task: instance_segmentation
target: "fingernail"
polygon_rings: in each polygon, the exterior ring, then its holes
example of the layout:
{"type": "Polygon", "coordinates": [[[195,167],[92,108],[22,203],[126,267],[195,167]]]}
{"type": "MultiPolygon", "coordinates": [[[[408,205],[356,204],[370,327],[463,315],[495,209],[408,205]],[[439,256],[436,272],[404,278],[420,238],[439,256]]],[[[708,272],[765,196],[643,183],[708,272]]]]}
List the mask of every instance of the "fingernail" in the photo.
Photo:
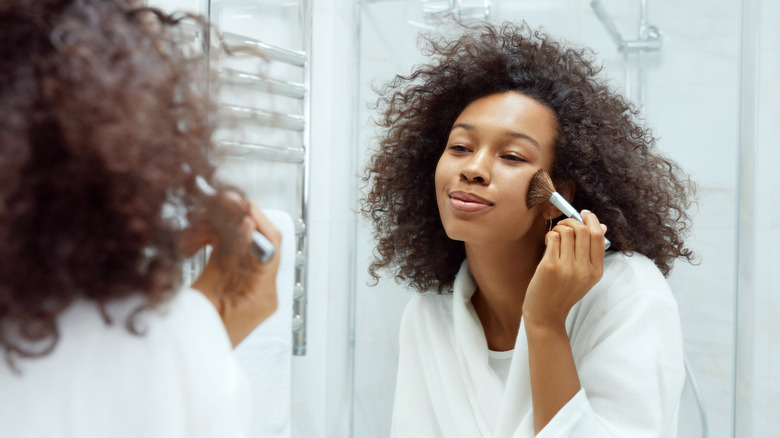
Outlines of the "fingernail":
{"type": "Polygon", "coordinates": [[[582,214],[587,213],[591,213],[589,210],[585,209],[583,209],[582,212],[582,214]]]}

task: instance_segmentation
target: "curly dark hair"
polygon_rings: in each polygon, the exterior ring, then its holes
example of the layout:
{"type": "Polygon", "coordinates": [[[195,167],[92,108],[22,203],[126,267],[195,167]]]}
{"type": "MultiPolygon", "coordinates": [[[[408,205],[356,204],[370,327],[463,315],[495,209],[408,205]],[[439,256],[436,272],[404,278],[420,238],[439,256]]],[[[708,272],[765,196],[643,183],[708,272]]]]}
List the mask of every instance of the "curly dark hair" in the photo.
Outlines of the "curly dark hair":
{"type": "Polygon", "coordinates": [[[637,111],[597,76],[601,68],[594,65],[592,50],[568,47],[525,24],[505,23],[499,27],[486,24],[466,28],[459,38],[451,40],[441,36],[429,36],[424,39],[425,54],[434,57],[432,62],[418,67],[408,76],[399,75],[379,90],[378,108],[383,114],[377,122],[382,130],[378,145],[364,173],[363,180],[370,188],[362,200],[362,211],[373,223],[377,247],[369,272],[377,281],[379,269],[392,269],[396,280],[423,292],[435,286],[439,292],[449,290],[465,254],[464,243],[448,239],[441,222],[435,198],[434,173],[454,121],[467,105],[479,98],[496,93],[515,91],[531,97],[549,107],[557,117],[558,127],[551,176],[555,182],[572,181],[576,187],[573,205],[579,210],[586,208],[594,212],[608,227],[607,237],[612,241],[611,249],[626,252],[636,251],[652,259],[664,275],[668,275],[674,259],[681,257],[691,261],[693,256],[683,240],[690,224],[689,208],[695,186],[675,163],[657,153],[651,131],[637,123],[637,111]]]}
{"type": "MultiPolygon", "coordinates": [[[[228,188],[211,181],[215,170],[208,157],[212,147],[214,100],[210,98],[205,59],[171,31],[184,16],[169,16],[131,0],[8,0],[0,6],[0,224],[0,343],[11,366],[14,358],[46,355],[58,342],[57,316],[78,298],[97,302],[107,323],[111,323],[104,304],[138,293],[147,298],[133,315],[162,303],[173,295],[182,281],[182,223],[208,227],[219,237],[225,261],[247,250],[237,244],[242,211],[231,211],[228,188]],[[198,174],[217,188],[217,196],[207,196],[195,187],[198,174]],[[169,210],[187,212],[177,216],[164,213],[169,210]]],[[[245,275],[247,266],[239,262],[231,271],[232,283],[245,275]]],[[[132,316],[126,324],[135,332],[132,316]]],[[[205,27],[205,20],[189,16],[205,27]]]]}

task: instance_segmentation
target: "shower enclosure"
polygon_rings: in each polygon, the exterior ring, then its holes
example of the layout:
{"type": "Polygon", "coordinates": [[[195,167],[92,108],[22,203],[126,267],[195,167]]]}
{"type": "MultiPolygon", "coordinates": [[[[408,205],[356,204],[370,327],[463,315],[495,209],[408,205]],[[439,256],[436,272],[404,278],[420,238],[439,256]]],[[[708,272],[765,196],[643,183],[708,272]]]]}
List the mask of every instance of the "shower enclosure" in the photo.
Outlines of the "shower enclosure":
{"type": "MultiPolygon", "coordinates": [[[[696,267],[679,261],[668,279],[679,305],[687,357],[694,380],[686,380],[680,412],[679,437],[777,437],[771,416],[780,409],[780,327],[773,316],[780,311],[780,277],[774,267],[780,266],[780,178],[772,170],[780,167],[780,153],[775,146],[780,140],[780,130],[775,121],[780,114],[780,35],[780,5],[772,0],[715,1],[703,0],[429,0],[366,0],[357,2],[358,80],[357,163],[365,163],[367,149],[374,144],[375,128],[366,121],[374,115],[368,104],[376,99],[372,88],[424,61],[415,43],[419,31],[436,31],[438,25],[426,13],[448,11],[464,21],[525,21],[573,44],[591,47],[603,63],[603,73],[638,109],[658,139],[658,150],[678,162],[698,184],[698,199],[689,243],[700,259],[696,267]]],[[[356,239],[356,261],[352,311],[353,389],[350,434],[356,438],[388,436],[396,371],[400,314],[412,293],[388,279],[370,287],[366,269],[373,251],[368,224],[362,221],[356,239]]]]}

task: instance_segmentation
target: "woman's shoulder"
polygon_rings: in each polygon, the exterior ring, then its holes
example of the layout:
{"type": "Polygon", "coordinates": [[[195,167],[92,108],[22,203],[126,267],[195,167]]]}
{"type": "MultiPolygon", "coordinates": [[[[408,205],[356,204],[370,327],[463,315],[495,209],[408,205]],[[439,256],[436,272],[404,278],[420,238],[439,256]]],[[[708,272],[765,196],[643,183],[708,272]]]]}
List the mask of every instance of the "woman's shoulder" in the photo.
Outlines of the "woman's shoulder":
{"type": "MultiPolygon", "coordinates": [[[[206,298],[193,289],[185,288],[175,293],[169,301],[153,309],[136,312],[144,303],[143,297],[135,296],[113,302],[105,309],[112,322],[108,325],[96,304],[85,300],[74,302],[58,320],[60,338],[54,350],[47,356],[18,360],[19,373],[0,369],[0,405],[13,404],[15,408],[5,418],[15,417],[14,425],[28,424],[36,412],[71,412],[62,404],[73,400],[51,394],[78,394],[78,412],[102,412],[105,421],[95,425],[88,415],[57,415],[49,419],[51,431],[68,430],[73,427],[81,427],[91,431],[79,436],[106,436],[100,425],[113,424],[127,432],[124,436],[149,436],[146,431],[158,436],[161,431],[179,427],[181,431],[203,429],[213,417],[215,409],[248,400],[244,376],[232,354],[230,343],[217,311],[206,298]],[[122,400],[130,400],[138,405],[132,413],[123,408],[122,400]],[[144,403],[150,400],[167,400],[163,407],[158,403],[144,403]],[[139,417],[147,418],[147,422],[137,423],[139,417]],[[129,322],[135,330],[136,334],[127,329],[129,322]]],[[[175,432],[165,436],[185,436],[175,432]]]]}
{"type": "Polygon", "coordinates": [[[647,309],[665,308],[676,314],[677,304],[669,285],[664,277],[652,260],[639,253],[626,253],[610,251],[605,255],[603,277],[585,296],[578,304],[576,313],[581,313],[602,315],[614,310],[629,307],[643,307],[647,309]]]}
{"type": "Polygon", "coordinates": [[[451,290],[442,291],[437,286],[426,291],[415,294],[410,300],[404,313],[402,324],[411,320],[428,321],[427,324],[440,323],[450,326],[453,324],[453,306],[462,304],[469,301],[476,288],[476,283],[471,273],[468,261],[464,259],[453,282],[451,290]]]}
{"type": "Polygon", "coordinates": [[[221,349],[231,350],[231,343],[220,317],[214,305],[201,293],[193,289],[185,287],[176,294],[173,298],[158,309],[151,311],[149,317],[153,319],[155,324],[165,328],[171,336],[180,336],[190,339],[194,337],[202,339],[206,337],[221,349]]]}
{"type": "MultiPolygon", "coordinates": [[[[106,307],[106,313],[112,323],[106,324],[98,315],[98,308],[94,303],[86,301],[77,302],[63,316],[60,322],[65,332],[75,338],[98,337],[98,344],[134,344],[141,340],[150,345],[178,346],[173,350],[180,354],[191,353],[190,350],[205,350],[212,354],[221,351],[229,352],[232,348],[229,338],[217,310],[209,300],[201,293],[188,287],[184,287],[177,291],[167,300],[151,308],[145,308],[145,299],[141,294],[109,303],[106,307]],[[74,322],[80,320],[86,320],[91,322],[81,326],[74,322]]],[[[165,355],[166,349],[153,349],[153,352],[165,355]]]]}
{"type": "MultiPolygon", "coordinates": [[[[71,304],[56,321],[59,334],[59,342],[49,355],[21,361],[22,367],[39,363],[76,361],[88,357],[95,361],[110,363],[119,355],[133,362],[169,361],[176,356],[182,356],[182,362],[188,362],[187,356],[198,356],[231,353],[231,343],[217,311],[207,298],[195,290],[186,287],[174,293],[170,299],[150,309],[146,308],[145,298],[139,294],[107,303],[102,311],[96,303],[86,300],[78,300],[71,304]]],[[[131,369],[133,364],[126,363],[131,369]]]]}
{"type": "Polygon", "coordinates": [[[636,290],[655,291],[659,293],[671,292],[664,276],[652,260],[637,252],[626,253],[614,251],[608,251],[604,260],[604,267],[602,279],[594,288],[600,287],[612,290],[636,290]]]}
{"type": "Polygon", "coordinates": [[[404,312],[404,318],[411,317],[427,317],[439,315],[442,316],[452,313],[452,301],[453,297],[452,293],[441,293],[431,290],[424,292],[418,292],[413,295],[409,301],[404,312]]]}
{"type": "Polygon", "coordinates": [[[651,280],[655,281],[660,279],[665,281],[663,275],[653,261],[644,255],[638,252],[606,251],[604,260],[605,274],[608,270],[616,272],[630,273],[635,276],[637,276],[637,280],[651,280]]]}
{"type": "Polygon", "coordinates": [[[674,367],[676,373],[682,369],[682,335],[677,302],[666,280],[652,260],[639,253],[627,253],[611,252],[605,256],[603,277],[571,310],[567,318],[566,324],[576,361],[582,361],[587,357],[602,359],[610,354],[625,355],[630,350],[633,357],[651,361],[662,362],[674,367]],[[597,348],[600,353],[591,355],[597,348]]]}
{"type": "Polygon", "coordinates": [[[451,332],[453,326],[452,293],[438,293],[434,291],[416,292],[408,302],[402,316],[400,326],[400,334],[402,339],[418,339],[422,336],[437,336],[451,332]]]}

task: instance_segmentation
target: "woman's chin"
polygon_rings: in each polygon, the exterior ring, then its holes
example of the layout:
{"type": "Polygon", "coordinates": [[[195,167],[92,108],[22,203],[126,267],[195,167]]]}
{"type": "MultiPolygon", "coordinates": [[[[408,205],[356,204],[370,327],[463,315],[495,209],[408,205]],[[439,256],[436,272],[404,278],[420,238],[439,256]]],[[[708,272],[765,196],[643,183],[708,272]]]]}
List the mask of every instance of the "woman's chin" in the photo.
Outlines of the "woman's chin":
{"type": "Polygon", "coordinates": [[[506,242],[506,236],[494,235],[496,234],[472,225],[465,227],[452,227],[449,229],[445,229],[448,237],[453,240],[471,244],[486,244],[502,242],[506,242]]]}
{"type": "Polygon", "coordinates": [[[464,224],[467,226],[455,226],[445,227],[445,232],[450,239],[463,242],[468,245],[479,246],[489,246],[494,245],[502,247],[510,246],[533,247],[544,246],[544,234],[531,236],[531,234],[519,235],[519,230],[503,231],[495,227],[478,227],[471,224],[464,224]]]}

